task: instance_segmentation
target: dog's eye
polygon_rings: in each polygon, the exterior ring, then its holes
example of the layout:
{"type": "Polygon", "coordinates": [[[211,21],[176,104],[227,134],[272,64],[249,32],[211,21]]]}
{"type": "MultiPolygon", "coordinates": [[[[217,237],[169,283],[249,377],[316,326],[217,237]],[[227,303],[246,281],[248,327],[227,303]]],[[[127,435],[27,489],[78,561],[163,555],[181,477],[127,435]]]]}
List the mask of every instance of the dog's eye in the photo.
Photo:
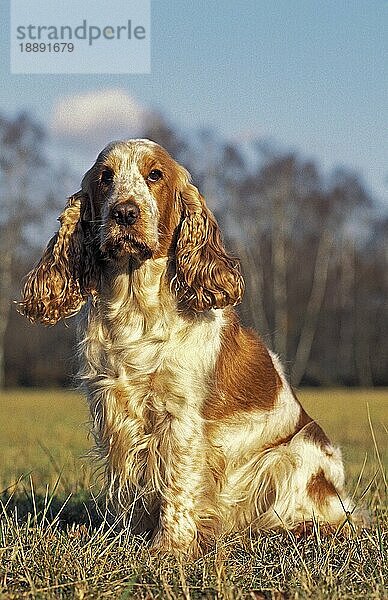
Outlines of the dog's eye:
{"type": "Polygon", "coordinates": [[[109,185],[112,183],[114,174],[113,175],[113,171],[110,169],[105,169],[102,171],[101,178],[101,183],[105,185],[109,185]]]}
{"type": "Polygon", "coordinates": [[[148,174],[147,179],[148,181],[152,182],[156,182],[160,180],[163,176],[162,172],[160,170],[156,169],[154,169],[148,174]]]}

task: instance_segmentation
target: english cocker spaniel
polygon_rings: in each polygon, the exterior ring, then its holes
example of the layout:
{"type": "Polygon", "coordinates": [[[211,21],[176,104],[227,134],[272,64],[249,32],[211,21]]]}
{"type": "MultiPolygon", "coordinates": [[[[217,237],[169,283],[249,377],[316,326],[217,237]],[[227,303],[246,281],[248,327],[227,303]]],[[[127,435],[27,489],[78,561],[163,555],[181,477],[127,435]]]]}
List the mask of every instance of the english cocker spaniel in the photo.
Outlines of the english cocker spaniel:
{"type": "Polygon", "coordinates": [[[38,265],[28,274],[20,310],[31,320],[52,325],[84,308],[80,340],[82,363],[80,375],[89,403],[97,452],[105,465],[106,491],[125,522],[134,532],[151,531],[154,549],[198,553],[221,535],[250,526],[254,529],[295,528],[313,519],[336,525],[346,520],[353,506],[344,489],[344,474],[340,451],[333,447],[319,425],[306,414],[286,380],[279,359],[265,347],[256,333],[241,326],[232,307],[241,301],[244,285],[238,261],[226,254],[216,220],[184,168],[157,144],[144,138],[109,143],[83,178],[81,190],[70,198],[60,218],[60,229],[51,239],[38,265]]]}

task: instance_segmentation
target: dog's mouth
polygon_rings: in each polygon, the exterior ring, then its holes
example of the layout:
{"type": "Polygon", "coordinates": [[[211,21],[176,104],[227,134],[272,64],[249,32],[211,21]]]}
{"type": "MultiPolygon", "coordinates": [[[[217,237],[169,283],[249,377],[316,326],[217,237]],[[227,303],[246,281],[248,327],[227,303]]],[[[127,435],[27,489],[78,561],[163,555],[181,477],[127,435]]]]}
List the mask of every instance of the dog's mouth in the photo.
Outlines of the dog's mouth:
{"type": "Polygon", "coordinates": [[[113,259],[117,259],[129,257],[133,257],[139,260],[143,261],[151,258],[153,254],[153,250],[150,245],[139,239],[132,233],[122,231],[106,240],[102,246],[102,250],[107,257],[113,259]]]}

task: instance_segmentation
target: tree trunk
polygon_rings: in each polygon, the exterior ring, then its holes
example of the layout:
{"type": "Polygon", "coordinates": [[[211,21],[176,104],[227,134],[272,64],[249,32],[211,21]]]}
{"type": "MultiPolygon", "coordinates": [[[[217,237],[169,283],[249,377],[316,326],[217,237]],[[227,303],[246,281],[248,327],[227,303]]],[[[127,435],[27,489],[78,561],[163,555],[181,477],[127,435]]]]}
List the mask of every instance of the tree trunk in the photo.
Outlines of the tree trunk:
{"type": "Polygon", "coordinates": [[[10,313],[11,303],[12,277],[12,265],[13,253],[11,249],[11,240],[4,239],[5,235],[1,241],[0,250],[0,327],[0,389],[5,388],[5,335],[8,323],[10,313]]]}
{"type": "Polygon", "coordinates": [[[274,349],[284,360],[287,354],[288,317],[287,314],[287,278],[286,247],[284,228],[284,201],[283,194],[279,192],[273,200],[272,241],[273,290],[274,302],[274,324],[275,328],[274,335],[274,349]]]}
{"type": "Polygon", "coordinates": [[[354,317],[355,311],[355,254],[354,239],[345,239],[342,241],[341,254],[341,262],[340,295],[339,299],[340,309],[339,338],[339,345],[338,352],[341,370],[344,376],[350,380],[356,375],[354,361],[355,321],[354,317]]]}
{"type": "Polygon", "coordinates": [[[326,229],[320,238],[316,256],[311,293],[307,304],[304,322],[301,330],[292,372],[292,381],[294,385],[298,385],[302,379],[308,363],[322,305],[326,288],[332,243],[332,234],[326,229]]]}
{"type": "Polygon", "coordinates": [[[364,291],[364,282],[363,273],[358,273],[358,281],[354,315],[355,321],[355,362],[359,385],[362,387],[373,387],[373,378],[370,353],[371,353],[370,341],[372,316],[373,304],[367,301],[367,295],[364,291]]]}
{"type": "Polygon", "coordinates": [[[237,254],[241,259],[246,268],[245,269],[244,275],[248,283],[249,292],[248,296],[249,314],[252,322],[255,329],[262,334],[269,335],[269,328],[265,310],[264,299],[264,285],[263,268],[260,255],[260,247],[258,242],[257,247],[257,255],[254,255],[250,246],[245,246],[241,243],[237,243],[237,254]]]}

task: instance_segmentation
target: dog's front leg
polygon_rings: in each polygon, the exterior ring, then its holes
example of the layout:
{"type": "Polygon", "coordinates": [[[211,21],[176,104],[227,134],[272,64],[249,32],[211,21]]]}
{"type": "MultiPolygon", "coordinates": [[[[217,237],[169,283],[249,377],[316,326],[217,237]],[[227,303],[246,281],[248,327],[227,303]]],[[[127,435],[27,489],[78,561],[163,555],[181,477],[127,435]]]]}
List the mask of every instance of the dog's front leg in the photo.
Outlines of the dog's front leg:
{"type": "Polygon", "coordinates": [[[206,445],[203,434],[203,426],[201,418],[188,412],[178,417],[171,417],[166,425],[161,438],[159,450],[163,459],[163,483],[161,491],[162,496],[159,526],[154,536],[153,545],[154,550],[172,552],[187,552],[193,555],[198,554],[200,548],[214,532],[215,524],[214,512],[211,507],[211,477],[208,477],[206,455],[206,445]]]}

